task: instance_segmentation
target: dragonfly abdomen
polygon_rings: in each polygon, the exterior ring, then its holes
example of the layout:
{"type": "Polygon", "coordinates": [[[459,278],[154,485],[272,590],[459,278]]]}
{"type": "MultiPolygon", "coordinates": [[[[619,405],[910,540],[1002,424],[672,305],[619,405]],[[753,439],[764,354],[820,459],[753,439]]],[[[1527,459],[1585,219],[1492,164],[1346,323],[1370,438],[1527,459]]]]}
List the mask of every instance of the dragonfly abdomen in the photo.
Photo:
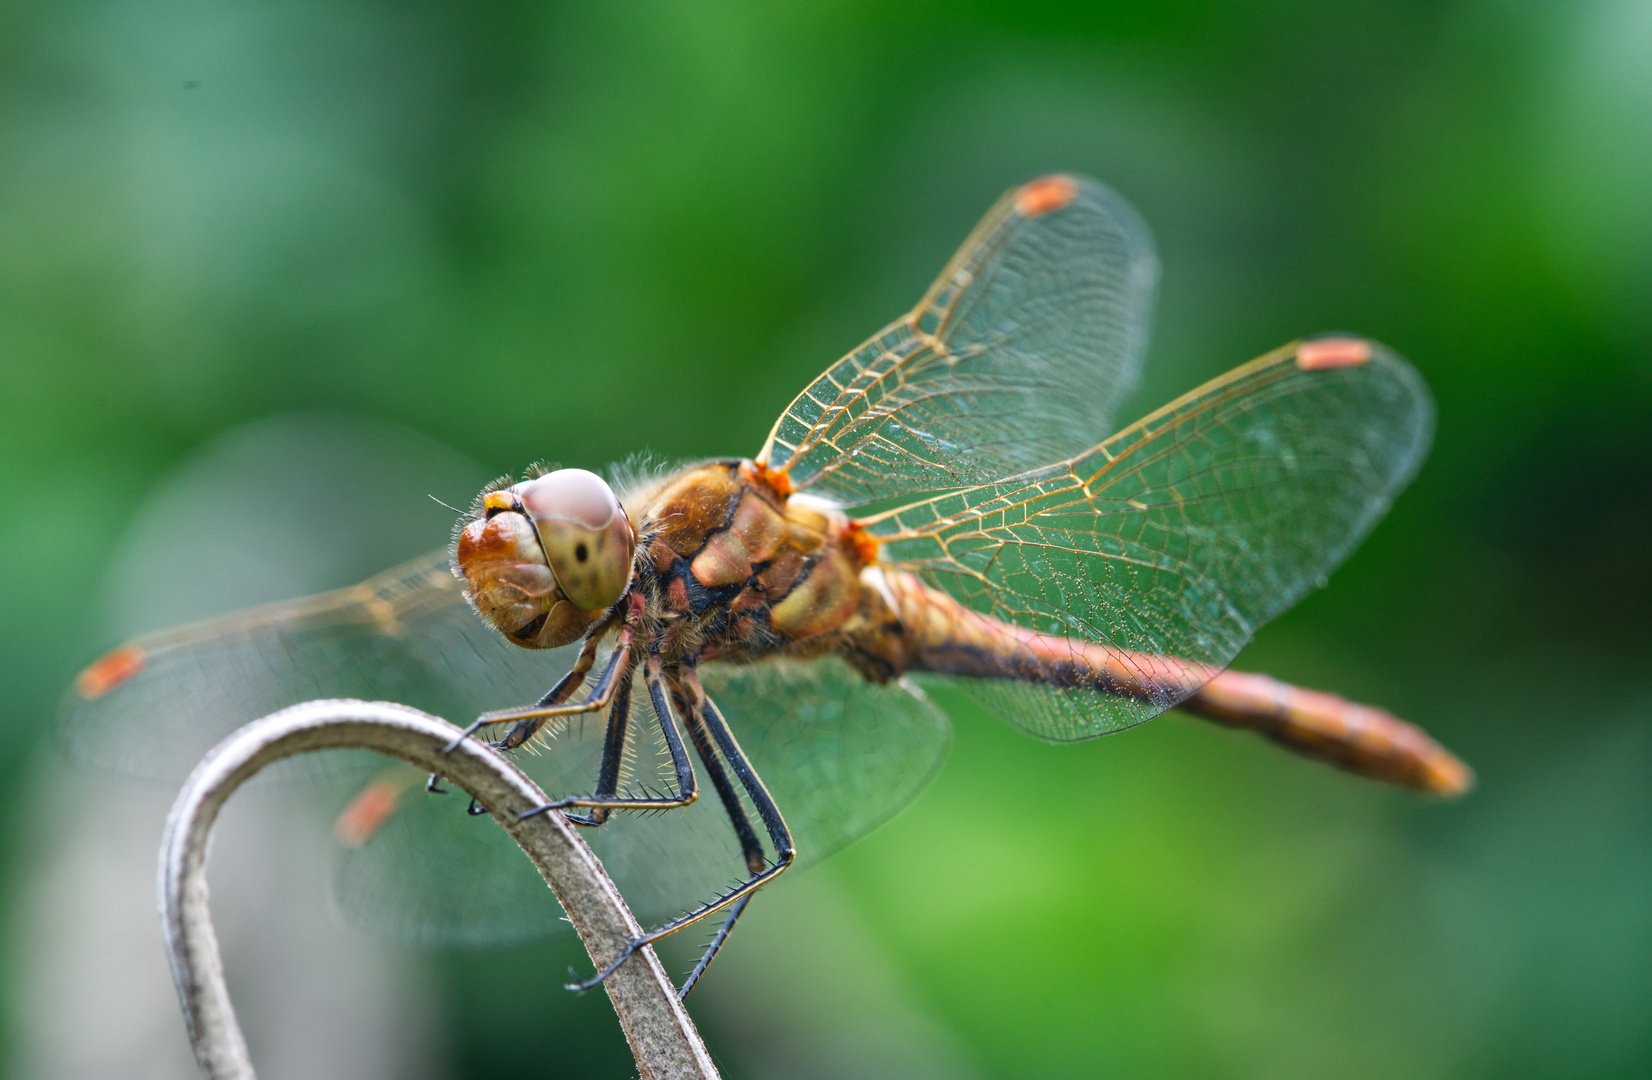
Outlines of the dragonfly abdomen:
{"type": "Polygon", "coordinates": [[[1438,795],[1454,796],[1466,793],[1474,784],[1473,770],[1418,728],[1377,707],[1352,702],[1333,694],[1296,687],[1265,675],[1228,670],[1222,672],[1181,705],[1185,710],[1223,725],[1251,730],[1290,750],[1355,773],[1438,795]]]}
{"type": "MultiPolygon", "coordinates": [[[[1132,652],[1060,635],[1041,633],[971,610],[952,597],[929,587],[914,574],[877,566],[863,574],[863,582],[890,607],[899,628],[885,626],[878,635],[899,634],[908,668],[949,674],[1032,682],[1070,689],[1090,689],[1137,698],[1167,707],[1185,698],[1214,674],[1214,668],[1188,660],[1132,652]]],[[[891,651],[889,642],[871,643],[874,650],[891,651]]]]}
{"type": "Polygon", "coordinates": [[[1221,669],[1181,658],[1157,656],[1030,630],[971,610],[907,572],[874,566],[863,573],[869,599],[875,595],[894,618],[881,623],[868,619],[852,638],[851,660],[872,678],[886,678],[907,669],[981,678],[1010,680],[1126,696],[1163,708],[1175,706],[1226,726],[1252,730],[1294,752],[1364,776],[1439,795],[1461,795],[1474,785],[1473,771],[1418,728],[1381,709],[1352,702],[1332,694],[1300,688],[1263,675],[1221,669]]]}

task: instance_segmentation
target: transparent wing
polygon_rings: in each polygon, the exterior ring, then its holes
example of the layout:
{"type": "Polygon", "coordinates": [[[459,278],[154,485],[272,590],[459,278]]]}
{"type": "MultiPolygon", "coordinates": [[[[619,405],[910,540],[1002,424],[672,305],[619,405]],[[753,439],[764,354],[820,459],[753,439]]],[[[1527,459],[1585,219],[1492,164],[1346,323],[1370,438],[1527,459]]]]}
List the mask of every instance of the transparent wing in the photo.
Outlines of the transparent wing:
{"type": "MultiPolygon", "coordinates": [[[[397,700],[461,722],[484,709],[534,700],[573,664],[576,648],[531,653],[508,643],[470,611],[441,551],[347,588],[136,638],[89,667],[65,700],[58,736],[75,759],[124,774],[178,781],[222,738],[251,720],[297,701],[341,696],[397,700]]],[[[741,668],[707,664],[702,677],[796,832],[804,863],[816,861],[874,827],[910,799],[937,770],[950,739],[946,718],[914,686],[872,686],[836,659],[741,668]]],[[[463,796],[428,796],[416,771],[368,753],[332,753],[302,758],[297,770],[319,779],[334,809],[342,810],[370,780],[387,778],[400,792],[398,809],[362,848],[338,851],[334,892],[350,921],[399,940],[428,945],[485,946],[540,937],[565,928],[560,909],[526,858],[490,819],[468,816],[463,796]]],[[[588,837],[642,917],[665,918],[727,886],[741,871],[738,848],[718,799],[711,792],[687,810],[645,816],[621,814],[588,837]]],[[[593,716],[564,724],[546,744],[517,754],[518,763],[551,795],[589,793],[595,780],[605,721],[593,716]]],[[[670,773],[643,686],[634,687],[627,787],[661,790],[670,773]]]]}
{"type": "MultiPolygon", "coordinates": [[[[782,811],[798,842],[802,866],[815,863],[880,824],[911,799],[935,774],[951,741],[946,716],[912,684],[871,685],[835,657],[808,662],[773,662],[745,667],[709,664],[701,669],[702,680],[782,811]]],[[[488,945],[528,939],[564,929],[560,910],[531,865],[487,818],[467,818],[463,798],[428,796],[410,782],[400,810],[366,845],[342,854],[337,882],[340,904],[353,919],[404,941],[442,945],[488,945]]],[[[617,814],[602,828],[583,832],[633,908],[644,921],[663,920],[717,894],[745,875],[739,849],[724,810],[701,769],[702,798],[691,807],[659,813],[617,814]]],[[[561,730],[538,754],[518,754],[517,761],[551,796],[590,792],[596,776],[604,725],[596,719],[561,730]]],[[[646,693],[640,681],[634,686],[625,791],[668,788],[669,760],[659,745],[646,693]]]]}
{"type": "Polygon", "coordinates": [[[1347,557],[1414,473],[1431,439],[1432,405],[1423,382],[1403,359],[1362,339],[1330,339],[1281,349],[1217,378],[1072,460],[986,485],[918,502],[862,522],[881,541],[879,561],[911,571],[979,614],[1042,637],[1046,651],[1023,678],[964,678],[965,687],[1006,719],[1042,737],[1066,740],[1106,733],[1148,719],[1179,701],[1230,661],[1258,627],[1290,606],[1347,557]],[[1082,667],[1138,672],[1146,692],[1133,695],[1058,684],[1082,667]],[[1155,683],[1156,657],[1190,677],[1155,683]]]}
{"type": "MultiPolygon", "coordinates": [[[[349,923],[375,936],[414,946],[446,948],[488,948],[546,937],[569,929],[562,909],[530,861],[490,816],[468,814],[469,799],[456,787],[443,796],[424,791],[425,775],[402,763],[390,765],[375,755],[370,758],[379,771],[344,772],[332,788],[331,809],[342,810],[361,792],[363,783],[371,778],[400,790],[397,809],[362,847],[336,846],[332,882],[334,901],[349,923]]],[[[589,789],[590,777],[579,790],[589,789]]]]}
{"type": "Polygon", "coordinates": [[[396,700],[463,723],[482,711],[536,700],[572,663],[576,648],[535,653],[513,646],[481,621],[464,601],[460,583],[449,573],[447,552],[440,550],[352,587],[142,636],[113,651],[84,671],[63,702],[58,730],[60,740],[74,759],[125,774],[171,781],[181,780],[211,747],[246,722],[290,704],[326,696],[396,700]]]}
{"type": "Polygon", "coordinates": [[[775,425],[757,462],[788,477],[794,489],[815,491],[851,507],[898,496],[978,485],[1078,453],[1111,430],[1112,414],[1135,383],[1147,339],[1157,264],[1148,227],[1122,198],[1093,179],[1051,175],[1008,192],[981,222],[917,306],[822,374],[795,399],[775,425]]]}
{"type": "Polygon", "coordinates": [[[926,786],[940,768],[951,742],[951,727],[944,713],[913,683],[900,681],[882,685],[871,683],[835,656],[808,661],[777,660],[749,666],[708,665],[702,669],[703,683],[777,802],[796,839],[800,859],[806,865],[838,851],[888,819],[926,786]]]}

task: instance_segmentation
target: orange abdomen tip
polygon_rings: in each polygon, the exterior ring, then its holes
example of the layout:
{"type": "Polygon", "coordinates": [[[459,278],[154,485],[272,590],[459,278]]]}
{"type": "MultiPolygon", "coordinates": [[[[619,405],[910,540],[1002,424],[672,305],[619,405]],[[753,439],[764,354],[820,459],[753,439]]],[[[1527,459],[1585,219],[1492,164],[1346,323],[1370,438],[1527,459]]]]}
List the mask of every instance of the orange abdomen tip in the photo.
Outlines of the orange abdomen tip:
{"type": "Polygon", "coordinates": [[[335,820],[334,833],[339,843],[346,847],[357,848],[366,843],[399,808],[400,787],[389,779],[374,780],[357,795],[335,820]]]}
{"type": "Polygon", "coordinates": [[[1452,754],[1442,748],[1436,748],[1438,752],[1428,757],[1421,765],[1418,785],[1431,794],[1447,798],[1455,798],[1465,795],[1475,787],[1477,778],[1472,768],[1452,754]]]}
{"type": "Polygon", "coordinates": [[[127,645],[110,652],[79,673],[75,681],[76,690],[82,698],[92,701],[107,694],[142,671],[146,661],[145,653],[138,647],[127,645]]]}
{"type": "Polygon", "coordinates": [[[1070,177],[1059,173],[1029,181],[1017,191],[1014,204],[1017,212],[1027,217],[1036,217],[1066,207],[1077,197],[1078,189],[1076,182],[1070,177]]]}
{"type": "Polygon", "coordinates": [[[1328,337],[1306,341],[1299,345],[1296,354],[1296,362],[1299,369],[1307,371],[1329,370],[1363,365],[1371,360],[1374,348],[1367,339],[1347,337],[1328,337]]]}

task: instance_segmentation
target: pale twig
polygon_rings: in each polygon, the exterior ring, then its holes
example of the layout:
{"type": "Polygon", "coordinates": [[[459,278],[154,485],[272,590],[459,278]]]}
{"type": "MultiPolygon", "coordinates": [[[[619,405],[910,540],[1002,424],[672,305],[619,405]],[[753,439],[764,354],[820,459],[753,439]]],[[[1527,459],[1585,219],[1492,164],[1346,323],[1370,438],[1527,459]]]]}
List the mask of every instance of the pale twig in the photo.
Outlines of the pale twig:
{"type": "MultiPolygon", "coordinates": [[[[250,1080],[255,1075],[227,991],[218,945],[208,911],[205,871],[211,830],[221,807],[239,786],[269,763],[299,753],[341,748],[368,748],[442,775],[471,794],[519,844],[548,883],[600,971],[643,931],[595,856],[560,814],[544,814],[519,822],[516,813],[549,802],[545,794],[507,759],[475,739],[467,739],[448,755],[442,752],[459,731],[446,721],[402,705],[351,700],[321,700],[294,706],[246,725],[209,753],[190,776],[170,813],[160,854],[159,897],[166,947],[197,1059],[208,1078],[250,1080]]],[[[716,1078],[716,1069],[653,950],[644,947],[604,983],[644,1078],[716,1078]]]]}

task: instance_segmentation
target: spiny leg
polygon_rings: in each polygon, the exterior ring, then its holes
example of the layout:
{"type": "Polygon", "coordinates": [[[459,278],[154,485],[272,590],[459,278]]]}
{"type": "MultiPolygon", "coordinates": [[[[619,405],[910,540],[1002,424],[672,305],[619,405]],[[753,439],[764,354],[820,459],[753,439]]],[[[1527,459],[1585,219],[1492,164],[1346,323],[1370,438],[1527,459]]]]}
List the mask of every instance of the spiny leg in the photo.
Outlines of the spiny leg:
{"type": "MultiPolygon", "coordinates": [[[[597,799],[611,799],[616,795],[623,762],[625,744],[629,729],[628,725],[631,695],[631,680],[629,672],[616,693],[609,717],[597,783],[592,796],[597,799]]],[[[572,824],[596,828],[605,823],[611,811],[609,806],[593,808],[585,817],[565,812],[564,816],[572,824]]]]}
{"type": "MultiPolygon", "coordinates": [[[[682,686],[673,685],[673,697],[689,731],[699,756],[718,794],[739,842],[748,873],[760,874],[766,866],[764,853],[748,816],[714,749],[699,709],[695,707],[682,686]]],[[[727,914],[678,992],[680,1001],[688,995],[727,939],[751,899],[751,894],[747,894],[729,908],[727,914]]]]}
{"type": "MultiPolygon", "coordinates": [[[[673,809],[689,805],[697,799],[696,775],[682,743],[672,712],[666,700],[659,656],[651,655],[645,667],[645,677],[660,730],[676,771],[677,795],[667,797],[573,797],[556,800],[520,813],[519,819],[524,820],[549,811],[573,808],[646,810],[653,809],[673,809]]],[[[605,747],[605,763],[609,753],[605,747]]],[[[627,680],[632,670],[628,667],[627,680]]]]}
{"type": "Polygon", "coordinates": [[[562,704],[580,685],[594,662],[597,643],[619,615],[617,607],[593,626],[572,670],[560,680],[553,689],[532,706],[493,711],[481,715],[444,749],[443,753],[450,753],[482,727],[505,723],[516,724],[504,740],[494,745],[499,749],[514,749],[531,738],[548,719],[599,711],[608,707],[615,689],[614,674],[629,664],[633,639],[643,608],[643,599],[634,593],[628,600],[616,639],[614,652],[592,692],[582,700],[569,704],[562,704]]]}
{"type": "Polygon", "coordinates": [[[755,879],[763,873],[760,849],[756,864],[750,866],[754,876],[748,891],[730,907],[721,927],[708,944],[699,961],[679,991],[679,999],[686,997],[723,946],[760,885],[778,874],[795,859],[795,849],[790,832],[777,806],[736,741],[719,711],[700,685],[696,671],[690,669],[688,676],[702,708],[698,711],[737,773],[763,819],[776,853],[776,864],[761,882],[755,879]]]}
{"type": "Polygon", "coordinates": [[[683,1000],[692,990],[730,936],[734,927],[755,894],[747,893],[733,904],[693,969],[677,992],[678,999],[683,1000]]]}
{"type": "Polygon", "coordinates": [[[765,859],[761,845],[735,790],[718,758],[699,712],[679,684],[672,687],[673,698],[688,729],[698,755],[729,818],[741,847],[743,857],[749,872],[756,873],[764,869],[765,859]]]}
{"type": "MultiPolygon", "coordinates": [[[[574,665],[543,697],[525,711],[531,712],[561,706],[583,682],[595,659],[598,638],[593,634],[583,645],[574,665]]],[[[465,740],[487,725],[500,722],[493,713],[485,713],[470,724],[442,750],[443,754],[450,754],[465,740]]],[[[605,675],[611,670],[620,658],[621,648],[617,645],[605,675]]],[[[581,704],[589,703],[595,696],[595,691],[602,686],[599,678],[599,685],[581,704]]]]}
{"type": "MultiPolygon", "coordinates": [[[[705,694],[692,665],[684,664],[680,679],[693,710],[705,725],[713,741],[747,792],[765,825],[776,854],[775,863],[754,874],[739,886],[630,942],[618,957],[593,978],[567,987],[577,992],[587,990],[601,983],[638,949],[734,905],[744,906],[740,902],[785,870],[795,860],[795,847],[790,833],[778,808],[747,759],[715,706],[705,694]]],[[[696,981],[709,963],[709,957],[704,957],[682,993],[696,981]]],[[[713,941],[712,956],[726,939],[727,933],[720,933],[713,941]]],[[[730,930],[739,911],[728,920],[730,930]]]]}
{"type": "MultiPolygon", "coordinates": [[[[631,673],[632,636],[628,628],[621,631],[613,651],[591,691],[580,701],[565,705],[558,700],[544,700],[527,710],[505,710],[486,714],[478,719],[485,723],[516,722],[504,738],[494,745],[500,750],[514,750],[530,740],[550,718],[599,711],[608,706],[627,680],[623,676],[631,673]]],[[[569,689],[562,695],[564,699],[583,681],[583,672],[570,672],[563,681],[572,681],[569,689]]],[[[554,692],[546,697],[553,698],[554,692]]]]}
{"type": "MultiPolygon", "coordinates": [[[[594,800],[613,800],[622,768],[624,749],[628,731],[633,668],[625,672],[615,691],[606,729],[603,751],[599,763],[597,783],[592,796],[594,800]]],[[[606,822],[610,807],[595,808],[589,815],[581,816],[563,811],[564,816],[571,824],[588,827],[598,827],[606,822]]],[[[486,813],[486,809],[480,809],[473,798],[470,813],[475,814],[486,813]]]]}
{"type": "MultiPolygon", "coordinates": [[[[558,713],[574,713],[599,710],[613,690],[608,682],[619,662],[629,655],[630,636],[627,628],[622,629],[620,638],[605,670],[597,685],[584,700],[572,706],[562,707],[562,703],[582,684],[595,659],[598,635],[594,634],[585,641],[572,669],[561,678],[553,688],[528,710],[516,710],[516,712],[537,712],[543,718],[558,713]]],[[[494,712],[480,716],[441,750],[444,755],[451,753],[483,726],[500,721],[494,712]]],[[[494,744],[495,748],[509,749],[519,745],[533,734],[543,722],[542,718],[535,721],[531,728],[513,743],[509,741],[525,723],[519,723],[503,742],[494,744]]],[[[427,779],[426,792],[446,795],[447,790],[439,786],[440,774],[432,772],[427,779]]],[[[474,816],[484,813],[473,798],[468,812],[474,816]]]]}
{"type": "Polygon", "coordinates": [[[715,705],[705,693],[694,668],[688,667],[683,678],[700,706],[699,712],[717,744],[751,798],[764,824],[776,853],[776,866],[770,870],[781,869],[795,858],[795,848],[792,836],[777,805],[758,776],[715,705]]]}
{"type": "MultiPolygon", "coordinates": [[[[562,704],[583,682],[594,662],[598,638],[594,635],[587,639],[580,652],[573,667],[535,704],[534,708],[543,708],[562,704]]],[[[471,723],[441,751],[444,755],[452,753],[463,742],[488,722],[486,714],[471,723]]],[[[439,786],[439,773],[430,773],[426,785],[426,791],[436,794],[446,794],[447,790],[439,786]]],[[[611,657],[610,666],[620,651],[616,647],[615,657],[611,657]]],[[[476,802],[472,799],[472,811],[476,802]]]]}

